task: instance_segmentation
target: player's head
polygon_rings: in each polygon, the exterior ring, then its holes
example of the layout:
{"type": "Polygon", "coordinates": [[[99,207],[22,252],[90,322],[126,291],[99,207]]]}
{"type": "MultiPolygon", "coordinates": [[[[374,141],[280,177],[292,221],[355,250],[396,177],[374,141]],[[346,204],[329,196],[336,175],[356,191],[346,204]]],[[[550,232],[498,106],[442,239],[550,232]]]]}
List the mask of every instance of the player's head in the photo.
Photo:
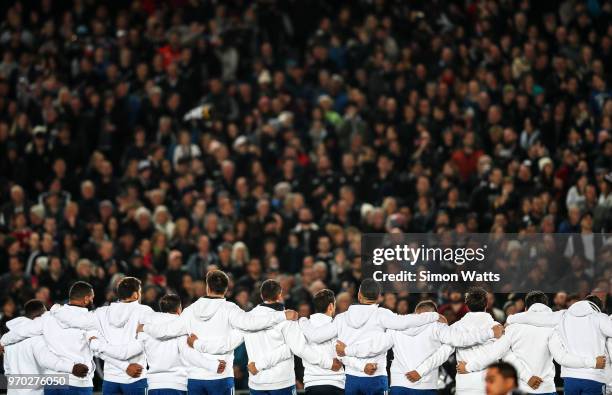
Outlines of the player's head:
{"type": "Polygon", "coordinates": [[[122,301],[133,301],[140,300],[141,296],[141,281],[134,277],[125,277],[117,284],[116,291],[118,299],[122,301]]]}
{"type": "Polygon", "coordinates": [[[540,291],[531,291],[526,295],[525,300],[525,310],[527,310],[534,304],[539,303],[541,304],[548,305],[548,298],[546,294],[540,291]]]}
{"type": "Polygon", "coordinates": [[[24,308],[24,313],[27,318],[32,319],[36,318],[44,314],[47,310],[43,302],[37,299],[31,299],[25,303],[24,308]]]}
{"type": "Polygon", "coordinates": [[[431,312],[437,312],[437,307],[436,303],[431,300],[425,300],[418,303],[415,308],[415,313],[420,314],[420,313],[431,312]]]}
{"type": "Polygon", "coordinates": [[[364,279],[359,287],[359,291],[358,298],[360,303],[364,304],[368,304],[377,303],[380,297],[381,293],[381,287],[379,283],[373,279],[364,279]]]}
{"type": "Polygon", "coordinates": [[[69,303],[83,307],[90,307],[93,303],[94,296],[94,292],[93,288],[89,283],[82,281],[76,281],[71,287],[69,293],[69,303]]]}
{"type": "Polygon", "coordinates": [[[268,279],[263,282],[260,289],[261,297],[264,302],[282,302],[282,289],[279,282],[272,279],[268,279]]]}
{"type": "Polygon", "coordinates": [[[486,290],[480,287],[473,287],[468,290],[465,298],[465,302],[471,312],[482,312],[486,310],[487,304],[487,294],[486,290]]]}
{"type": "Polygon", "coordinates": [[[208,296],[224,296],[227,291],[229,284],[229,279],[227,275],[223,271],[217,270],[212,270],[207,273],[206,278],[206,287],[208,296]]]}
{"type": "Polygon", "coordinates": [[[328,315],[333,316],[335,312],[335,296],[334,292],[328,289],[324,289],[319,291],[314,295],[313,300],[314,309],[315,313],[327,314],[328,315]]]}
{"type": "Polygon", "coordinates": [[[159,305],[160,311],[164,313],[176,314],[180,314],[182,311],[182,307],[181,300],[179,296],[175,294],[167,294],[160,298],[159,305]]]}
{"type": "Polygon", "coordinates": [[[517,382],[518,382],[516,369],[510,364],[506,362],[498,362],[490,365],[487,369],[485,378],[486,386],[486,395],[505,395],[509,393],[517,387],[517,382]]]}

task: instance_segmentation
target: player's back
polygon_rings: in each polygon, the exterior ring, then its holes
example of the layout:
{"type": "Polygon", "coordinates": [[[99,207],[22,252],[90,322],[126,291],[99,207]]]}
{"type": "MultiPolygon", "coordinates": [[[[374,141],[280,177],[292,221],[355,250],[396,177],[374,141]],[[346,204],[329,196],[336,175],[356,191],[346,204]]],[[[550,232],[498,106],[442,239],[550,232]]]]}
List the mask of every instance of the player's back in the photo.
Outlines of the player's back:
{"type": "MultiPolygon", "coordinates": [[[[42,336],[36,336],[24,340],[6,347],[3,360],[4,364],[4,375],[29,374],[41,374],[45,373],[44,369],[40,367],[35,357],[33,350],[38,342],[43,341],[42,336]]],[[[8,395],[39,395],[43,393],[42,389],[10,389],[6,391],[8,395]]],[[[18,317],[7,322],[6,325],[9,330],[12,330],[23,324],[30,322],[31,320],[25,317],[18,317]]]]}
{"type": "MultiPolygon", "coordinates": [[[[310,386],[332,385],[340,388],[344,388],[345,376],[343,369],[336,372],[331,370],[321,368],[320,366],[314,365],[303,360],[304,370],[304,384],[306,388],[310,386]]],[[[321,343],[308,343],[314,350],[322,355],[327,356],[330,360],[336,357],[335,344],[335,338],[321,343]]],[[[309,320],[315,328],[328,324],[332,321],[332,317],[321,313],[317,313],[310,316],[309,320]]]]}

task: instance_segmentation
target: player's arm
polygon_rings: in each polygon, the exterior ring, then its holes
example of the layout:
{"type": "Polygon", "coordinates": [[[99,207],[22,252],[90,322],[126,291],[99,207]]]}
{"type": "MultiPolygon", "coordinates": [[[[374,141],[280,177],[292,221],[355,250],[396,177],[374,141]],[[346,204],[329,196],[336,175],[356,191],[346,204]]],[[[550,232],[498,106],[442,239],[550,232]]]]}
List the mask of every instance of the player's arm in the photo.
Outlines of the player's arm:
{"type": "Polygon", "coordinates": [[[450,356],[454,351],[454,347],[446,344],[443,344],[439,349],[423,361],[420,365],[415,368],[415,371],[420,375],[418,376],[423,377],[428,374],[435,369],[442,365],[450,356]]]}
{"type": "Polygon", "coordinates": [[[60,357],[51,351],[42,337],[39,337],[34,343],[33,353],[38,364],[45,369],[58,372],[68,373],[72,373],[74,362],[64,357],[60,357]]]}
{"type": "Polygon", "coordinates": [[[186,338],[184,339],[179,339],[177,343],[178,343],[179,352],[182,358],[185,362],[186,366],[193,366],[205,369],[211,372],[217,372],[219,366],[220,360],[218,359],[211,358],[208,356],[189,347],[187,344],[186,338]]]}
{"type": "Polygon", "coordinates": [[[369,361],[364,360],[354,357],[345,356],[339,358],[344,365],[348,367],[350,367],[361,372],[364,372],[365,367],[368,362],[369,361]]]}
{"type": "Polygon", "coordinates": [[[263,354],[256,359],[250,362],[254,363],[257,370],[262,371],[270,368],[276,366],[283,361],[293,358],[293,355],[290,348],[286,345],[281,345],[283,346],[278,347],[271,352],[263,354]]]}
{"type": "Polygon", "coordinates": [[[101,354],[97,354],[97,356],[104,360],[106,364],[107,363],[119,369],[123,372],[125,372],[130,364],[129,362],[115,358],[111,357],[111,356],[100,353],[101,354]]]}
{"type": "Polygon", "coordinates": [[[600,313],[597,318],[599,323],[599,327],[604,336],[609,338],[612,337],[612,319],[608,316],[604,314],[600,313]]]}
{"type": "Polygon", "coordinates": [[[522,312],[513,314],[507,317],[506,322],[507,325],[516,324],[526,324],[541,327],[553,327],[557,325],[562,317],[566,310],[562,310],[554,312],[539,312],[535,314],[527,312],[522,312]]]}
{"type": "Polygon", "coordinates": [[[344,354],[349,357],[366,358],[377,356],[389,350],[394,344],[392,336],[390,333],[381,333],[371,337],[369,339],[348,345],[344,349],[344,354]]]}
{"type": "Polygon", "coordinates": [[[382,308],[378,310],[378,318],[380,324],[383,328],[397,330],[403,330],[414,327],[417,327],[438,321],[440,319],[440,315],[435,312],[429,312],[418,314],[413,314],[399,315],[392,312],[390,310],[382,308]]]}
{"type": "Polygon", "coordinates": [[[235,304],[229,314],[229,322],[234,328],[245,331],[259,331],[268,328],[286,320],[286,313],[283,311],[276,311],[261,315],[249,313],[246,312],[236,305],[235,304]]]}
{"type": "Polygon", "coordinates": [[[529,367],[518,357],[517,357],[515,353],[510,351],[504,355],[502,359],[506,362],[510,363],[512,365],[516,368],[519,379],[525,382],[529,382],[530,378],[534,376],[529,367]]]}
{"type": "Polygon", "coordinates": [[[307,362],[311,364],[319,366],[325,369],[331,369],[333,361],[320,353],[316,352],[313,348],[308,346],[305,338],[299,326],[296,322],[291,321],[284,324],[279,326],[279,327],[287,345],[288,345],[292,352],[307,362]]]}
{"type": "Polygon", "coordinates": [[[597,359],[596,356],[592,357],[584,357],[573,354],[566,348],[557,330],[554,330],[548,340],[548,347],[554,359],[562,366],[570,368],[596,368],[597,359]]]}
{"type": "Polygon", "coordinates": [[[476,372],[484,369],[492,363],[502,358],[511,348],[511,341],[512,335],[507,334],[494,342],[483,347],[483,355],[484,356],[467,361],[466,368],[467,372],[476,372]]]}
{"type": "Polygon", "coordinates": [[[173,319],[165,323],[161,324],[157,324],[145,323],[139,327],[148,335],[156,339],[165,340],[183,336],[188,334],[186,322],[186,318],[182,315],[178,315],[173,319]]]}
{"type": "Polygon", "coordinates": [[[118,345],[111,344],[100,338],[94,338],[90,340],[90,349],[95,353],[106,355],[119,360],[127,360],[142,353],[144,351],[142,343],[135,339],[130,342],[118,345]]]}
{"type": "Polygon", "coordinates": [[[0,339],[0,345],[4,347],[9,345],[14,344],[26,339],[43,334],[43,321],[45,318],[44,316],[37,319],[32,320],[28,322],[25,322],[13,328],[7,333],[3,335],[0,339]]]}
{"type": "Polygon", "coordinates": [[[231,352],[241,345],[244,341],[244,335],[242,331],[234,329],[230,331],[229,336],[214,337],[203,339],[198,338],[193,343],[193,348],[202,353],[218,355],[226,354],[231,352]]]}
{"type": "Polygon", "coordinates": [[[329,323],[322,326],[314,327],[309,319],[304,318],[299,319],[299,326],[302,332],[305,337],[309,342],[319,344],[337,337],[338,335],[338,318],[329,323]]]}
{"type": "MultiPolygon", "coordinates": [[[[436,339],[442,343],[455,347],[466,347],[483,343],[495,336],[493,328],[480,329],[474,330],[475,329],[462,328],[455,325],[450,326],[440,323],[434,327],[433,334],[436,339]]],[[[499,331],[503,330],[500,325],[499,331]]]]}

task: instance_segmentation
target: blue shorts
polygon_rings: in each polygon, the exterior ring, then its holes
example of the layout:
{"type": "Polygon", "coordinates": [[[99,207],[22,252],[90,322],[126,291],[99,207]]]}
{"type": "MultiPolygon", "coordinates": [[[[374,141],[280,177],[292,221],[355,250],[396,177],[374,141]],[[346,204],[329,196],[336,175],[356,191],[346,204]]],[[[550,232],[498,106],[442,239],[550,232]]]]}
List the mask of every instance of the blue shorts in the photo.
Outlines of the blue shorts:
{"type": "Polygon", "coordinates": [[[148,384],[146,379],[144,378],[129,384],[125,384],[108,381],[104,379],[102,386],[102,395],[115,395],[119,394],[128,395],[145,395],[147,391],[148,384]]]}
{"type": "Polygon", "coordinates": [[[600,395],[605,394],[605,384],[597,381],[584,379],[574,378],[564,378],[564,395],[600,395]]]}
{"type": "Polygon", "coordinates": [[[386,376],[360,377],[346,374],[345,391],[345,395],[388,395],[388,377],[386,376]]]}
{"type": "Polygon", "coordinates": [[[67,386],[69,387],[55,388],[45,388],[43,392],[46,395],[92,395],[93,391],[93,387],[85,387],[67,386]]]}
{"type": "Polygon", "coordinates": [[[151,389],[148,391],[148,395],[187,395],[187,391],[182,391],[174,389],[151,389]]]}
{"type": "Polygon", "coordinates": [[[250,395],[296,395],[296,388],[295,386],[292,386],[281,389],[271,390],[258,390],[250,389],[250,395]]]}
{"type": "Polygon", "coordinates": [[[227,378],[211,380],[206,380],[188,379],[188,385],[187,383],[188,391],[189,395],[234,395],[234,379],[232,376],[227,378]]]}
{"type": "Polygon", "coordinates": [[[431,389],[417,389],[409,388],[398,386],[390,386],[390,395],[437,395],[439,391],[431,389]]]}

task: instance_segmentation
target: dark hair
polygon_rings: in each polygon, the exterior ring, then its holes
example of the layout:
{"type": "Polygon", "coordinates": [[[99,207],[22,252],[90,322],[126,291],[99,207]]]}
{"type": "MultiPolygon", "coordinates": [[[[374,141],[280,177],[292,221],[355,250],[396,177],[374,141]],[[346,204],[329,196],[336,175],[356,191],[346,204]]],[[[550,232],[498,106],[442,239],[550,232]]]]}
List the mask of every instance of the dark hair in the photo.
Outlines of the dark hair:
{"type": "Polygon", "coordinates": [[[485,289],[481,287],[473,287],[468,290],[465,298],[465,302],[471,312],[481,312],[485,311],[487,304],[487,293],[485,289]]]}
{"type": "Polygon", "coordinates": [[[381,293],[381,287],[379,283],[373,279],[368,278],[362,281],[359,288],[359,292],[365,299],[375,301],[378,299],[381,293]]]}
{"type": "Polygon", "coordinates": [[[161,312],[166,313],[176,313],[182,306],[180,297],[175,294],[165,294],[159,301],[159,307],[161,312]]]}
{"type": "Polygon", "coordinates": [[[208,272],[206,276],[206,284],[209,289],[216,294],[224,294],[227,290],[229,283],[229,279],[227,275],[223,271],[217,270],[213,270],[208,272]]]}
{"type": "Polygon", "coordinates": [[[69,291],[69,300],[79,300],[85,297],[90,295],[93,291],[92,285],[86,282],[82,281],[76,281],[71,287],[69,291]]]}
{"type": "Polygon", "coordinates": [[[281,287],[278,281],[272,279],[268,279],[262,283],[260,293],[261,293],[261,297],[264,302],[269,301],[276,300],[281,292],[281,287]]]}
{"type": "Polygon", "coordinates": [[[117,297],[121,300],[128,299],[136,292],[141,288],[141,281],[134,277],[124,277],[118,284],[116,289],[117,297]]]}
{"type": "Polygon", "coordinates": [[[536,303],[540,303],[546,305],[548,305],[548,298],[546,294],[541,291],[531,291],[526,295],[525,300],[525,306],[527,309],[536,303]]]}
{"type": "Polygon", "coordinates": [[[425,300],[418,303],[415,308],[415,312],[424,311],[422,310],[426,311],[437,312],[437,307],[436,303],[431,300],[425,300]]]}
{"type": "Polygon", "coordinates": [[[46,313],[46,308],[43,302],[37,299],[31,299],[25,303],[24,308],[24,312],[26,317],[32,319],[41,316],[45,311],[46,313]]]}
{"type": "Polygon", "coordinates": [[[587,296],[586,296],[585,300],[589,302],[590,302],[598,307],[601,312],[603,309],[603,305],[602,300],[597,296],[592,294],[587,296]]]}
{"type": "Polygon", "coordinates": [[[335,297],[334,292],[328,289],[323,289],[318,292],[314,295],[313,300],[314,309],[315,313],[325,313],[329,305],[335,303],[335,297]]]}
{"type": "Polygon", "coordinates": [[[487,369],[497,369],[504,378],[510,378],[514,380],[516,387],[518,382],[518,377],[517,372],[513,365],[509,363],[501,361],[503,362],[496,362],[489,365],[487,369]]]}

